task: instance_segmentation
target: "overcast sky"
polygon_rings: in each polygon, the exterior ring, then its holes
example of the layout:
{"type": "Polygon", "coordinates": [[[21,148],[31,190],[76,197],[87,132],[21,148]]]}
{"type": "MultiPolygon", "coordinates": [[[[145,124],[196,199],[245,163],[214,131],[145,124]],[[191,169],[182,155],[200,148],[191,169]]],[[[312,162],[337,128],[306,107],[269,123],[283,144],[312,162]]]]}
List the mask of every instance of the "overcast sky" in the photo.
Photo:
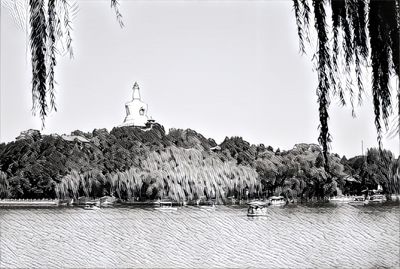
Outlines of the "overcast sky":
{"type": "MultiPolygon", "coordinates": [[[[105,128],[109,130],[123,122],[125,115],[124,104],[131,99],[133,82],[138,81],[142,98],[149,106],[148,114],[167,128],[191,128],[207,137],[214,138],[219,144],[227,136],[240,136],[254,144],[261,143],[282,149],[290,149],[297,143],[317,143],[318,131],[318,109],[316,93],[317,75],[312,69],[311,56],[303,56],[299,54],[295,21],[291,1],[121,1],[120,8],[126,28],[120,28],[108,1],[79,1],[80,10],[73,24],[73,45],[75,56],[71,61],[68,57],[60,58],[56,71],[58,112],[51,114],[42,133],[69,133],[74,130],[91,131],[96,128],[105,128]]],[[[40,119],[31,114],[31,67],[26,52],[26,35],[16,27],[4,7],[1,12],[1,142],[13,141],[22,130],[41,128],[40,119]]],[[[331,146],[332,151],[348,157],[361,154],[361,139],[365,148],[377,146],[371,99],[369,94],[364,101],[364,106],[356,108],[357,118],[352,118],[350,108],[341,108],[334,99],[330,111],[330,128],[333,139],[331,146]]],[[[384,139],[384,146],[399,155],[398,139],[384,139]]]]}

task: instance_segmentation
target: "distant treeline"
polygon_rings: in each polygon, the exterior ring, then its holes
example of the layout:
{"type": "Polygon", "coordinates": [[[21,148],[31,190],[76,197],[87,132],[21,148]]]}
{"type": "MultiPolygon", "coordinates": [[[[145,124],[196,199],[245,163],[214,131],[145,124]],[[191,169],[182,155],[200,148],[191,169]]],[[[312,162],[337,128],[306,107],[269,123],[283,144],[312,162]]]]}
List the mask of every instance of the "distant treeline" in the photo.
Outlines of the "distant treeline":
{"type": "Polygon", "coordinates": [[[170,198],[177,201],[188,201],[200,199],[218,199],[221,203],[231,196],[237,199],[267,197],[273,195],[282,195],[290,199],[307,200],[313,198],[321,199],[339,194],[359,194],[366,189],[374,189],[380,184],[386,194],[400,193],[400,163],[389,150],[369,149],[366,156],[359,156],[347,159],[336,154],[329,154],[329,171],[325,170],[323,158],[320,147],[314,144],[296,144],[292,150],[284,151],[261,145],[252,145],[239,137],[226,138],[219,146],[213,139],[208,139],[193,130],[171,129],[167,135],[160,124],[154,124],[151,128],[143,129],[132,127],[116,127],[110,133],[105,129],[97,129],[90,133],[75,131],[69,136],[49,135],[41,135],[39,131],[29,130],[24,132],[14,141],[7,144],[0,144],[0,198],[39,198],[98,197],[109,195],[126,200],[131,199],[144,200],[162,198],[170,198]]]}

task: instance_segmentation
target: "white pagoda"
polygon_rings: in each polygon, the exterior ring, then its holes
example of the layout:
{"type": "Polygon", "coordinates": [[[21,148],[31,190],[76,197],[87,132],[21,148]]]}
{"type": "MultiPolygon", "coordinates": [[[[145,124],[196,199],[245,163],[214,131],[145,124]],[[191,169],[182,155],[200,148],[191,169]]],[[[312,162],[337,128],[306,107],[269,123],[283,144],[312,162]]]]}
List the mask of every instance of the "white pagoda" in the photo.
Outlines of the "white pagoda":
{"type": "Polygon", "coordinates": [[[133,97],[131,101],[126,103],[125,105],[126,111],[126,116],[124,121],[122,125],[120,126],[127,126],[146,127],[146,123],[148,123],[149,119],[147,115],[148,105],[141,100],[140,91],[138,84],[135,81],[133,88],[133,97]]]}

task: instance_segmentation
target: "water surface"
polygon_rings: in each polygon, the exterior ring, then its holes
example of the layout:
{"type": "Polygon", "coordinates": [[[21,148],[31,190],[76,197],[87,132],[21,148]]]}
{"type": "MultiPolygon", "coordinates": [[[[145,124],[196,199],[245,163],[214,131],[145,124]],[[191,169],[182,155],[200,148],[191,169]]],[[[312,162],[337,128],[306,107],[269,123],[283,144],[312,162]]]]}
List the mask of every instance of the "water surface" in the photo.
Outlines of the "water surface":
{"type": "Polygon", "coordinates": [[[354,207],[349,205],[334,206],[326,205],[304,205],[270,208],[268,217],[251,218],[246,217],[246,207],[233,207],[219,206],[216,211],[210,212],[201,210],[195,207],[183,207],[174,212],[161,212],[148,208],[106,208],[95,211],[89,211],[78,208],[22,209],[0,209],[0,267],[5,268],[27,267],[54,268],[64,267],[83,268],[209,268],[363,268],[380,267],[399,268],[400,239],[400,209],[398,205],[354,207]]]}

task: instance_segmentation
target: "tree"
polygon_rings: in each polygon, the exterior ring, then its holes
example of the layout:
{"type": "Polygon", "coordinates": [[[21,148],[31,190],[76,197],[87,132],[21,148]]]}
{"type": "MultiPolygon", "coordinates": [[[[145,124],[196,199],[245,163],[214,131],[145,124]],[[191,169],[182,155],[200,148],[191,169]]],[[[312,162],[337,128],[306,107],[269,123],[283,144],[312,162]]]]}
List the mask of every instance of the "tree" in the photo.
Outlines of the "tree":
{"type": "MultiPolygon", "coordinates": [[[[328,125],[329,114],[328,110],[331,96],[338,96],[344,106],[346,102],[346,93],[350,98],[350,104],[354,109],[354,102],[355,90],[352,86],[351,75],[355,73],[358,89],[358,100],[361,104],[364,91],[362,72],[370,62],[372,68],[371,87],[377,133],[377,138],[380,148],[382,135],[382,121],[388,129],[388,119],[392,111],[391,90],[389,86],[390,77],[393,73],[398,79],[400,75],[399,67],[400,5],[400,0],[312,0],[312,4],[307,0],[293,0],[294,9],[298,31],[301,53],[305,52],[304,41],[310,42],[310,35],[309,28],[311,16],[314,15],[314,25],[317,37],[317,43],[316,60],[319,85],[317,91],[319,106],[320,130],[319,141],[322,146],[326,165],[328,158],[328,145],[331,140],[328,125]],[[341,55],[344,61],[344,72],[346,76],[346,87],[341,86],[341,71],[340,67],[341,55]],[[328,23],[329,19],[326,10],[331,8],[331,27],[328,23]],[[333,40],[329,39],[330,30],[333,34],[333,40]],[[311,14],[311,5],[314,10],[311,14]]],[[[400,106],[400,89],[397,102],[400,106]]],[[[397,115],[400,116],[400,108],[397,115]]]]}
{"type": "Polygon", "coordinates": [[[399,187],[395,173],[397,166],[397,162],[393,155],[392,151],[384,150],[380,151],[374,148],[368,150],[366,158],[366,173],[367,177],[366,186],[370,189],[374,189],[378,184],[382,186],[384,192],[389,194],[393,193],[397,193],[399,187]]]}
{"type": "Polygon", "coordinates": [[[7,174],[4,172],[0,170],[0,198],[3,198],[8,196],[9,194],[9,183],[7,178],[7,174]]]}

